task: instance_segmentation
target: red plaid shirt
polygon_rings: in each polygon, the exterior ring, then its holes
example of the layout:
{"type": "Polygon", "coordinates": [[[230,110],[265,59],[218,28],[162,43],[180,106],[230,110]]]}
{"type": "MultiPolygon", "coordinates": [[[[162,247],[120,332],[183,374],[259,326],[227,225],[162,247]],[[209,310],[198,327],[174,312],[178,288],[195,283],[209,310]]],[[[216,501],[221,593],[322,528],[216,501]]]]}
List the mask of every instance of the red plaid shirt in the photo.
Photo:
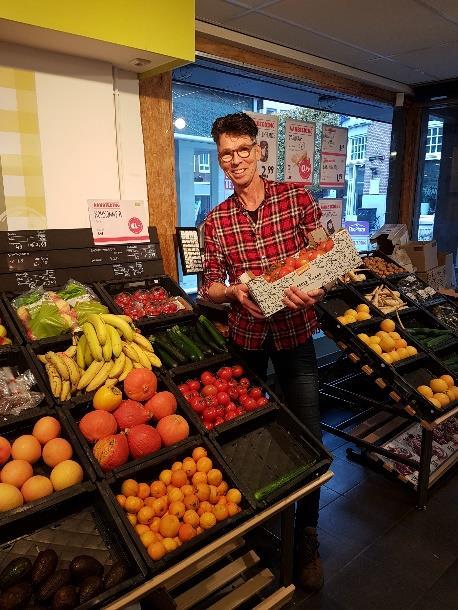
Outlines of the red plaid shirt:
{"type": "MultiPolygon", "coordinates": [[[[205,222],[204,282],[201,291],[202,296],[209,298],[208,289],[213,282],[225,283],[228,274],[230,284],[238,283],[243,272],[250,271],[257,275],[264,273],[272,264],[296,253],[307,244],[307,234],[320,225],[321,210],[305,187],[290,183],[271,182],[264,180],[265,198],[259,207],[257,223],[253,221],[234,193],[209,213],[205,222]]],[[[306,341],[318,326],[314,309],[294,311],[285,309],[266,319],[256,319],[236,301],[232,305],[229,315],[230,335],[234,342],[243,348],[253,350],[260,349],[268,332],[272,332],[275,348],[279,350],[292,348],[306,341]]]]}

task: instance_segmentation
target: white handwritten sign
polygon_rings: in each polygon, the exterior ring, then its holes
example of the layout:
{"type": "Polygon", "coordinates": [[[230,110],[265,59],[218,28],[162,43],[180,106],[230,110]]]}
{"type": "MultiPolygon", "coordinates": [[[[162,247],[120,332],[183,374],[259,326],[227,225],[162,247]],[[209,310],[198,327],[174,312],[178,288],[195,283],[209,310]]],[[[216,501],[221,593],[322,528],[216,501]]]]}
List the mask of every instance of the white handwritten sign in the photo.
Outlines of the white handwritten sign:
{"type": "Polygon", "coordinates": [[[95,244],[117,244],[145,242],[150,242],[148,231],[148,217],[146,207],[144,201],[132,200],[114,200],[92,199],[88,201],[89,216],[95,244]]]}
{"type": "Polygon", "coordinates": [[[277,152],[278,130],[278,117],[275,115],[270,115],[249,112],[245,113],[253,118],[258,128],[258,132],[257,141],[261,149],[261,156],[258,162],[258,171],[261,176],[269,180],[275,181],[277,177],[277,152]]]}
{"type": "Polygon", "coordinates": [[[307,186],[312,185],[313,181],[314,156],[315,146],[315,124],[306,122],[287,119],[285,123],[285,182],[301,182],[307,186]]]}
{"type": "Polygon", "coordinates": [[[343,188],[345,184],[345,164],[347,151],[348,129],[331,125],[322,125],[322,138],[320,168],[320,186],[331,188],[343,188]]]}

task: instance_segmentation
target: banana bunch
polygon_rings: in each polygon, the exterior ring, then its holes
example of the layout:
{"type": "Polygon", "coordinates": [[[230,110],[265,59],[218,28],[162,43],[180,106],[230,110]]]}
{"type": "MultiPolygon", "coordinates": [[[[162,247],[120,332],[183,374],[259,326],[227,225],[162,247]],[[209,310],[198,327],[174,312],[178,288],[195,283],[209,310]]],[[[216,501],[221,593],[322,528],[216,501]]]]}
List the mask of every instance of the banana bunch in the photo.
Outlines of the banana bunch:
{"type": "Polygon", "coordinates": [[[48,352],[37,357],[45,366],[53,396],[61,401],[69,400],[71,395],[80,391],[91,392],[103,385],[112,386],[123,380],[133,368],[146,368],[161,367],[162,363],[155,354],[150,341],[134,329],[128,316],[109,314],[91,314],[82,326],[83,334],[79,336],[74,335],[74,344],[63,352],[48,352]]]}

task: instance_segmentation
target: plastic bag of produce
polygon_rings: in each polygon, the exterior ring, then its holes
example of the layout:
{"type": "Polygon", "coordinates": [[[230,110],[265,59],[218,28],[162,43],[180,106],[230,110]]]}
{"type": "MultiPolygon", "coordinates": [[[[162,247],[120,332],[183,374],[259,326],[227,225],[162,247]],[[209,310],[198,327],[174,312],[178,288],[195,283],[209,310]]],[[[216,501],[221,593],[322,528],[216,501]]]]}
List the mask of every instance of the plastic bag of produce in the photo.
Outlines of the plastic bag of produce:
{"type": "Polygon", "coordinates": [[[90,299],[94,299],[96,298],[93,292],[88,287],[73,279],[69,279],[63,289],[57,293],[59,297],[73,304],[81,300],[90,299]]]}
{"type": "Polygon", "coordinates": [[[60,335],[70,331],[76,324],[76,320],[68,313],[63,313],[54,302],[42,302],[40,308],[34,312],[29,322],[30,338],[37,340],[60,335]]]}
{"type": "Polygon", "coordinates": [[[74,307],[75,313],[76,311],[78,325],[80,326],[86,322],[88,315],[93,313],[97,314],[108,313],[108,308],[96,300],[87,300],[89,301],[78,302],[74,307]]]}

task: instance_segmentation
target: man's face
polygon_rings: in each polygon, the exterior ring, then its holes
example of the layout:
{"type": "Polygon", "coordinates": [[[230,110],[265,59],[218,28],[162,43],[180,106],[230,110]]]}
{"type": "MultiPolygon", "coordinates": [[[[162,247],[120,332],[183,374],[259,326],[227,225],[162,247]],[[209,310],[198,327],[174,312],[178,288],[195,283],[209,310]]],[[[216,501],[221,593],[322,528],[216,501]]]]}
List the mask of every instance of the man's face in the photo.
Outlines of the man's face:
{"type": "Polygon", "coordinates": [[[249,185],[257,174],[257,162],[260,157],[260,149],[258,145],[254,143],[250,136],[235,136],[227,134],[221,134],[217,147],[220,166],[233,183],[235,188],[242,188],[249,185]],[[227,160],[223,157],[227,155],[227,160]]]}

